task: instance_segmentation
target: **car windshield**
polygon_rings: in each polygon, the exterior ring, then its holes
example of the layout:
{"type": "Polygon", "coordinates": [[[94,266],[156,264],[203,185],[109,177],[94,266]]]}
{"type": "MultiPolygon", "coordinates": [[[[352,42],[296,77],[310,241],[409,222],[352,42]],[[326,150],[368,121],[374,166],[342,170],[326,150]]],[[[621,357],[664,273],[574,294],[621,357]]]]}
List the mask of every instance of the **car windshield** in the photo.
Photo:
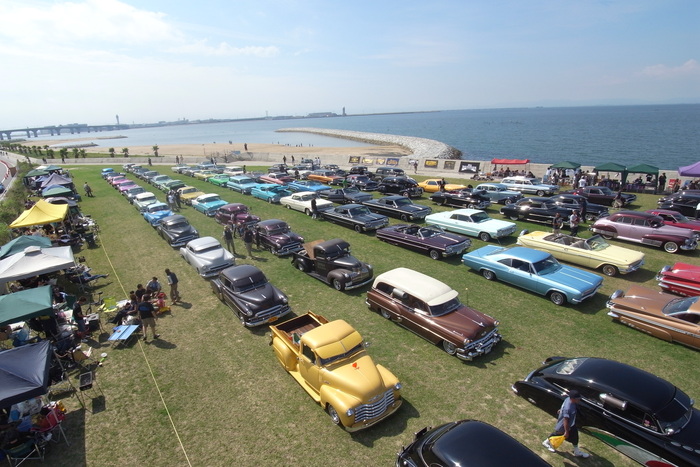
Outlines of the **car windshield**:
{"type": "Polygon", "coordinates": [[[394,202],[396,206],[402,206],[411,205],[413,204],[411,200],[407,198],[399,198],[394,201],[394,202]]]}
{"type": "Polygon", "coordinates": [[[352,217],[371,214],[368,208],[364,206],[358,206],[358,207],[350,209],[347,213],[352,217]]]}
{"type": "Polygon", "coordinates": [[[215,245],[207,246],[194,250],[195,254],[201,254],[210,252],[223,249],[223,247],[219,244],[215,245]]]}
{"type": "Polygon", "coordinates": [[[601,193],[605,195],[613,196],[614,194],[612,190],[610,188],[606,187],[597,187],[599,188],[601,193]]]}
{"type": "Polygon", "coordinates": [[[676,388],[676,393],[672,401],[659,411],[656,415],[663,432],[670,435],[679,432],[690,420],[693,412],[692,401],[687,395],[676,388]]]}
{"type": "Polygon", "coordinates": [[[597,251],[601,251],[611,246],[599,235],[595,235],[585,241],[590,247],[591,250],[597,251]]]}
{"type": "Polygon", "coordinates": [[[442,234],[444,232],[440,227],[436,226],[432,226],[429,228],[420,228],[416,234],[418,236],[422,238],[427,238],[434,237],[434,236],[442,234]]]}
{"type": "Polygon", "coordinates": [[[349,187],[344,190],[345,193],[348,194],[360,193],[360,190],[354,187],[349,187]]]}
{"type": "Polygon", "coordinates": [[[432,316],[441,316],[455,311],[460,308],[461,304],[458,298],[454,298],[446,302],[438,305],[430,306],[430,312],[432,316]]]}
{"type": "Polygon", "coordinates": [[[233,289],[237,292],[243,293],[248,291],[257,289],[263,287],[267,284],[267,280],[264,277],[254,282],[245,283],[241,284],[237,284],[233,289]]]}
{"type": "Polygon", "coordinates": [[[299,199],[302,201],[310,201],[315,198],[316,198],[316,196],[312,194],[305,194],[307,195],[299,196],[298,200],[299,199]]]}
{"type": "Polygon", "coordinates": [[[192,187],[193,188],[189,188],[181,190],[181,194],[184,194],[196,192],[199,191],[196,188],[192,187]]]}
{"type": "Polygon", "coordinates": [[[682,312],[687,312],[691,306],[697,302],[700,296],[693,296],[695,297],[678,298],[671,300],[662,310],[664,314],[669,315],[682,312]]]}
{"type": "Polygon", "coordinates": [[[490,218],[488,214],[484,212],[479,212],[471,215],[472,222],[477,223],[479,223],[490,220],[490,218]]]}
{"type": "Polygon", "coordinates": [[[245,184],[256,183],[253,179],[249,178],[244,178],[246,179],[240,179],[236,182],[239,184],[245,184]]]}
{"type": "Polygon", "coordinates": [[[153,213],[160,211],[163,211],[168,210],[168,206],[166,205],[158,205],[150,208],[149,209],[150,212],[153,213]]]}
{"type": "Polygon", "coordinates": [[[539,275],[551,274],[559,270],[561,267],[560,263],[552,256],[550,256],[540,261],[533,263],[534,270],[539,275]]]}
{"type": "Polygon", "coordinates": [[[209,203],[213,202],[220,201],[220,197],[218,196],[209,196],[211,197],[200,198],[198,201],[202,203],[209,203]]]}
{"type": "Polygon", "coordinates": [[[355,346],[347,351],[327,358],[321,358],[320,362],[322,366],[325,366],[340,360],[348,358],[357,353],[361,351],[364,347],[363,341],[355,346]]]}
{"type": "Polygon", "coordinates": [[[290,232],[290,228],[286,225],[282,225],[278,226],[275,226],[267,231],[268,236],[269,235],[281,235],[290,232]]]}
{"type": "Polygon", "coordinates": [[[189,226],[188,222],[184,221],[183,221],[175,223],[169,224],[168,223],[168,228],[175,229],[181,229],[185,228],[189,226]]]}

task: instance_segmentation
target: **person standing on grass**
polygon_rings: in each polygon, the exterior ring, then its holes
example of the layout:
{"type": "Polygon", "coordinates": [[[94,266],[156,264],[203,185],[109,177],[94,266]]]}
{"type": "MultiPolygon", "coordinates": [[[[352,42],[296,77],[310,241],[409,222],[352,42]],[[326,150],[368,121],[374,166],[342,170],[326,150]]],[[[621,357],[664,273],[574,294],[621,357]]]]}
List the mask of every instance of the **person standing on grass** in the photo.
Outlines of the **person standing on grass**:
{"type": "Polygon", "coordinates": [[[88,184],[89,183],[85,182],[83,187],[87,197],[94,197],[92,189],[88,184]]]}
{"type": "Polygon", "coordinates": [[[552,221],[552,225],[553,233],[558,234],[559,234],[563,225],[563,219],[560,214],[561,213],[556,213],[556,214],[552,221]]]}
{"type": "Polygon", "coordinates": [[[253,259],[252,248],[253,243],[254,239],[254,236],[252,231],[250,228],[246,228],[243,234],[243,239],[245,246],[249,256],[253,259]]]}
{"type": "Polygon", "coordinates": [[[143,340],[147,341],[147,330],[149,326],[152,330],[153,339],[157,339],[160,335],[156,333],[156,318],[157,320],[155,309],[151,301],[151,294],[146,293],[139,304],[137,310],[142,323],[143,335],[143,340]]]}
{"type": "Polygon", "coordinates": [[[579,213],[578,210],[573,210],[572,213],[569,218],[570,230],[570,235],[576,237],[578,234],[579,229],[579,225],[581,221],[581,218],[579,213]]]}
{"type": "Polygon", "coordinates": [[[173,303],[180,301],[180,297],[178,289],[178,279],[175,273],[171,272],[169,269],[165,269],[166,278],[168,283],[170,287],[170,298],[173,303]]]}
{"type": "MultiPolygon", "coordinates": [[[[578,390],[571,390],[559,410],[557,422],[554,431],[550,436],[559,436],[564,435],[565,439],[574,446],[573,456],[577,457],[588,458],[589,454],[580,450],[578,446],[579,439],[578,430],[576,422],[578,405],[581,400],[581,396],[578,390]]],[[[548,437],[542,442],[543,446],[551,452],[556,452],[556,450],[551,444],[548,437]]]]}
{"type": "Polygon", "coordinates": [[[317,206],[317,202],[315,196],[313,199],[312,197],[311,204],[312,218],[315,219],[317,218],[318,213],[317,206]]]}
{"type": "Polygon", "coordinates": [[[87,299],[85,296],[81,296],[75,303],[72,310],[73,318],[78,328],[79,333],[81,338],[85,337],[86,331],[86,327],[84,319],[85,317],[82,310],[82,306],[87,303],[87,299]]]}
{"type": "Polygon", "coordinates": [[[234,238],[234,233],[232,229],[230,224],[226,224],[224,227],[223,233],[222,235],[225,241],[227,249],[234,255],[237,254],[235,249],[234,238]]]}

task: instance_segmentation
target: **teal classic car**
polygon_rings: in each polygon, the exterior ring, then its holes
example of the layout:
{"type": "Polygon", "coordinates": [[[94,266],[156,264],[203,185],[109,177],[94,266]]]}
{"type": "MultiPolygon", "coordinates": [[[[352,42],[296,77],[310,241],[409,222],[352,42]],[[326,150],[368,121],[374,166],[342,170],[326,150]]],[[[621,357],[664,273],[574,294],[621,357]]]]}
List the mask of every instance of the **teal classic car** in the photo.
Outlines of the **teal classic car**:
{"type": "Polygon", "coordinates": [[[179,180],[171,180],[165,183],[158,187],[163,191],[166,192],[173,190],[177,190],[186,186],[185,183],[179,180]]]}
{"type": "Polygon", "coordinates": [[[480,210],[466,208],[451,211],[441,212],[430,214],[425,218],[425,222],[430,225],[437,225],[445,230],[470,236],[477,237],[483,241],[487,242],[493,239],[499,239],[510,235],[516,231],[516,223],[493,219],[485,212],[480,210]]]}
{"type": "Polygon", "coordinates": [[[203,213],[208,216],[214,216],[219,207],[226,205],[228,202],[221,199],[220,195],[213,193],[201,195],[194,199],[191,204],[193,208],[198,211],[203,213]]]}
{"type": "Polygon", "coordinates": [[[556,305],[563,305],[567,303],[577,304],[584,300],[593,296],[602,285],[603,278],[595,274],[569,266],[560,264],[550,253],[523,247],[502,247],[490,245],[462,255],[462,263],[478,272],[488,280],[499,280],[547,297],[556,305]]]}
{"type": "Polygon", "coordinates": [[[251,193],[253,197],[261,199],[270,203],[279,203],[282,197],[290,196],[292,192],[286,189],[283,185],[275,184],[258,184],[252,188],[251,193]]]}
{"type": "Polygon", "coordinates": [[[217,174],[207,179],[208,182],[213,184],[217,186],[225,186],[228,181],[229,181],[230,177],[229,175],[219,174],[217,174]]]}
{"type": "Polygon", "coordinates": [[[174,215],[173,214],[168,205],[162,202],[156,202],[148,205],[143,213],[145,220],[148,221],[151,226],[156,227],[160,223],[163,218],[174,215]]]}
{"type": "Polygon", "coordinates": [[[240,175],[238,176],[233,176],[226,182],[225,186],[231,190],[239,192],[243,194],[250,194],[253,187],[259,183],[255,179],[250,177],[246,175],[240,175]]]}

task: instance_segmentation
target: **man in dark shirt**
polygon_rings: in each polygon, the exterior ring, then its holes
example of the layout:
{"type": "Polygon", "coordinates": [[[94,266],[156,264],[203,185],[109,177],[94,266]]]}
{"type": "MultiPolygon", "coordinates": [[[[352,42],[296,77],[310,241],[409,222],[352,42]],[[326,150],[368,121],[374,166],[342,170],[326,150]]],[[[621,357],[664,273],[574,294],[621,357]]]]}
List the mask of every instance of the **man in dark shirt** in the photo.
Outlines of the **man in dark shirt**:
{"type": "Polygon", "coordinates": [[[73,307],[73,318],[78,328],[78,332],[82,335],[85,334],[86,328],[84,320],[84,315],[82,310],[82,306],[87,302],[87,298],[85,296],[81,296],[75,303],[73,307]]]}
{"type": "Polygon", "coordinates": [[[141,302],[143,297],[146,293],[147,292],[143,285],[142,284],[138,284],[135,293],[138,302],[141,302]]]}
{"type": "Polygon", "coordinates": [[[160,334],[156,334],[156,313],[153,305],[150,300],[151,300],[151,295],[147,293],[143,296],[143,300],[139,303],[137,308],[139,316],[142,322],[143,334],[143,340],[147,341],[147,331],[148,327],[151,327],[154,340],[158,338],[160,334]]]}

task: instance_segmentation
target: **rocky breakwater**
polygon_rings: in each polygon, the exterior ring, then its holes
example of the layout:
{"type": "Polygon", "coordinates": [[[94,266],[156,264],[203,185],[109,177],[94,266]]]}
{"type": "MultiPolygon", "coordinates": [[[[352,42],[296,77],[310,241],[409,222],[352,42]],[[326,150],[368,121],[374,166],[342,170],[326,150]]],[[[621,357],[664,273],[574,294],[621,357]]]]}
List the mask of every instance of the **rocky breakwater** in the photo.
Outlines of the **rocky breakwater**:
{"type": "Polygon", "coordinates": [[[441,142],[424,138],[375,133],[370,133],[345,130],[324,129],[314,128],[283,128],[275,131],[284,132],[304,132],[357,141],[365,143],[380,145],[391,145],[400,146],[410,151],[413,157],[419,158],[456,159],[460,159],[462,155],[461,151],[455,148],[441,142]]]}

